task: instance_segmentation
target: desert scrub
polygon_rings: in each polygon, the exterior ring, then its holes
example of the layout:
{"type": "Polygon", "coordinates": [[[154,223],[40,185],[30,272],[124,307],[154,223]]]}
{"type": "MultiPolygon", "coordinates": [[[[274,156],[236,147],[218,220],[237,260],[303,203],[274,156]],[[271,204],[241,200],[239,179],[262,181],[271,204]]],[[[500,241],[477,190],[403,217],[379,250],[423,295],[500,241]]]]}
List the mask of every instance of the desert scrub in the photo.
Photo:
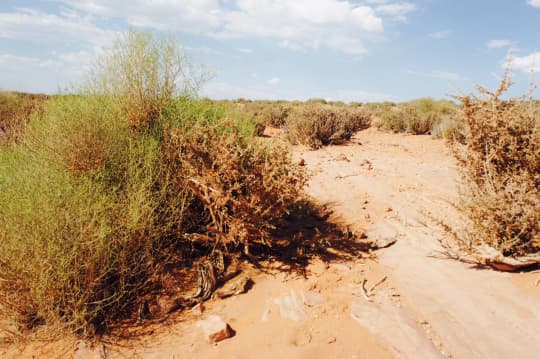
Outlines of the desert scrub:
{"type": "Polygon", "coordinates": [[[327,105],[316,105],[310,104],[300,108],[292,115],[288,119],[285,127],[286,135],[290,142],[294,144],[301,144],[309,147],[313,149],[317,149],[327,145],[341,143],[350,139],[355,132],[369,127],[371,122],[370,116],[362,110],[358,109],[327,105]]]}
{"type": "Polygon", "coordinates": [[[40,112],[44,103],[49,98],[45,95],[27,94],[21,93],[0,91],[0,147],[5,146],[22,138],[30,116],[35,111],[40,112]]]}
{"type": "Polygon", "coordinates": [[[177,188],[190,188],[195,198],[194,207],[203,209],[204,216],[197,212],[197,232],[204,235],[212,246],[232,251],[240,249],[249,254],[251,247],[272,247],[272,239],[271,232],[279,219],[289,214],[288,212],[302,197],[302,190],[306,180],[305,173],[291,161],[286,147],[278,144],[265,146],[242,135],[234,124],[226,123],[203,128],[195,127],[186,132],[175,130],[169,132],[164,143],[164,150],[167,160],[171,164],[177,188]]]}
{"type": "Polygon", "coordinates": [[[386,131],[397,133],[405,132],[416,135],[433,134],[434,132],[441,133],[442,129],[438,128],[442,122],[449,123],[448,120],[453,118],[458,108],[453,102],[446,100],[442,100],[436,101],[430,98],[422,98],[395,106],[383,105],[372,107],[372,112],[375,117],[373,124],[376,128],[386,131]]]}
{"type": "Polygon", "coordinates": [[[506,256],[517,256],[540,252],[540,114],[532,99],[523,98],[501,99],[501,95],[511,86],[510,79],[506,76],[497,91],[491,92],[479,86],[480,96],[469,95],[460,98],[463,105],[463,123],[466,128],[465,144],[457,147],[456,153],[464,178],[461,197],[463,208],[470,222],[465,237],[466,246],[470,251],[481,245],[487,245],[497,250],[506,256]]]}
{"type": "MultiPolygon", "coordinates": [[[[189,68],[183,63],[162,67],[171,54],[176,54],[170,42],[159,39],[133,31],[120,40],[106,58],[111,64],[100,63],[106,71],[94,73],[88,83],[76,94],[56,96],[46,103],[42,117],[33,114],[27,133],[21,142],[0,150],[0,317],[12,320],[22,332],[44,325],[87,336],[106,331],[119,320],[133,319],[141,302],[165,286],[160,280],[171,262],[189,271],[197,256],[206,255],[218,246],[227,247],[230,255],[253,246],[264,247],[272,243],[268,234],[276,220],[285,215],[298,198],[304,179],[301,169],[292,164],[285,147],[265,147],[253,138],[254,124],[240,119],[223,120],[228,115],[222,106],[197,99],[185,71],[179,76],[177,68],[189,68]],[[111,68],[134,71],[134,76],[110,76],[111,68]],[[207,188],[215,189],[219,194],[202,195],[207,188]],[[132,96],[132,89],[145,90],[138,96],[132,96]]],[[[177,286],[181,291],[184,278],[179,277],[177,286]]]]}

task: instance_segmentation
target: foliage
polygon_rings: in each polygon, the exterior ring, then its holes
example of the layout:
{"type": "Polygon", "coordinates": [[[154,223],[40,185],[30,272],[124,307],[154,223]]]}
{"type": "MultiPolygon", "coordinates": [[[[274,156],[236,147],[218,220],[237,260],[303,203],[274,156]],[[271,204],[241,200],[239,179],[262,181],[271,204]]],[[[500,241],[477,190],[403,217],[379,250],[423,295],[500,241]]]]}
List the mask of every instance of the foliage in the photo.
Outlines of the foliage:
{"type": "Polygon", "coordinates": [[[287,137],[293,144],[300,143],[313,149],[317,149],[323,146],[341,143],[350,139],[355,132],[369,127],[371,119],[364,111],[354,108],[346,108],[327,105],[307,105],[300,109],[292,116],[287,121],[285,130],[287,137]]]}
{"type": "Polygon", "coordinates": [[[507,100],[501,99],[501,95],[511,86],[510,79],[506,76],[497,91],[491,92],[479,86],[480,96],[469,95],[460,98],[463,105],[463,122],[467,130],[465,145],[459,146],[456,155],[461,167],[464,178],[462,198],[463,208],[470,221],[467,239],[469,247],[486,244],[507,256],[515,256],[540,252],[540,114],[532,99],[516,98],[507,100]]]}

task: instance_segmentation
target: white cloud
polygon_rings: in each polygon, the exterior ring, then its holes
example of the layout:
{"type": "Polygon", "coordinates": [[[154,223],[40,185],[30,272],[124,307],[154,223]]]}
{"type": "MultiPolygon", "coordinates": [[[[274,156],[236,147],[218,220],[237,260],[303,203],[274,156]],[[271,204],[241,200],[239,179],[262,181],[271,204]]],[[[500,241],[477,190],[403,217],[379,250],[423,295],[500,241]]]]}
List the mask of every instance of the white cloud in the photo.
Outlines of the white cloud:
{"type": "Polygon", "coordinates": [[[172,30],[209,35],[219,38],[266,38],[275,39],[282,44],[288,44],[283,48],[302,50],[324,47],[332,49],[348,54],[361,55],[367,52],[364,44],[367,40],[380,36],[384,31],[382,15],[402,19],[413,9],[414,5],[406,2],[383,4],[377,12],[372,6],[360,5],[348,0],[234,0],[227,7],[219,0],[83,0],[53,0],[69,6],[74,9],[103,17],[124,19],[128,23],[135,26],[154,28],[160,30],[172,30]]]}
{"type": "Polygon", "coordinates": [[[96,25],[92,16],[83,16],[72,11],[64,11],[58,14],[48,14],[37,10],[20,8],[13,12],[0,13],[0,37],[34,42],[39,43],[45,42],[50,43],[59,43],[63,44],[71,42],[78,45],[82,40],[86,45],[99,46],[103,46],[110,43],[115,33],[101,28],[96,25]]]}
{"type": "Polygon", "coordinates": [[[427,35],[431,38],[436,39],[444,39],[449,37],[452,32],[451,30],[445,30],[443,31],[433,32],[427,35]]]}
{"type": "Polygon", "coordinates": [[[238,50],[238,51],[246,54],[250,54],[254,53],[254,50],[253,49],[245,48],[241,48],[239,49],[238,50]]]}
{"type": "Polygon", "coordinates": [[[525,56],[514,56],[510,55],[509,59],[503,64],[503,67],[506,68],[510,65],[512,69],[521,70],[525,72],[529,72],[533,71],[536,72],[540,72],[540,52],[534,52],[525,56]]]}
{"type": "Polygon", "coordinates": [[[0,88],[4,89],[31,92],[39,92],[54,93],[61,89],[66,88],[75,81],[82,79],[85,73],[84,68],[80,62],[80,56],[88,55],[81,53],[63,53],[55,56],[51,59],[42,59],[11,54],[0,54],[0,88]]]}
{"type": "Polygon", "coordinates": [[[422,72],[410,70],[406,72],[412,75],[414,75],[426,77],[431,77],[431,78],[448,80],[453,81],[457,81],[466,80],[466,78],[461,76],[458,74],[453,72],[447,71],[442,71],[436,70],[429,72],[422,72]]]}
{"type": "Polygon", "coordinates": [[[486,45],[488,48],[493,49],[502,48],[507,47],[512,45],[512,43],[510,40],[500,39],[493,39],[495,40],[490,40],[486,45]]]}
{"type": "Polygon", "coordinates": [[[533,7],[536,8],[540,8],[540,0],[528,0],[528,4],[533,7]]]}
{"type": "Polygon", "coordinates": [[[169,31],[173,30],[191,33],[200,33],[219,26],[221,22],[222,11],[219,0],[107,0],[52,0],[69,6],[72,8],[92,14],[104,17],[125,19],[127,23],[134,26],[147,27],[165,31],[169,31]]]}
{"type": "Polygon", "coordinates": [[[412,12],[416,11],[416,5],[412,3],[404,2],[399,2],[395,3],[384,3],[375,7],[377,14],[390,16],[404,23],[407,19],[407,15],[412,12]]]}
{"type": "Polygon", "coordinates": [[[274,86],[276,86],[281,83],[281,79],[276,77],[273,78],[267,81],[268,84],[274,86]]]}
{"type": "Polygon", "coordinates": [[[364,44],[366,40],[382,34],[384,29],[382,20],[371,6],[356,5],[348,1],[330,0],[236,0],[237,8],[224,14],[224,23],[222,28],[213,35],[217,37],[257,37],[278,39],[281,47],[296,50],[316,49],[323,47],[354,55],[363,55],[366,51],[364,44]]]}

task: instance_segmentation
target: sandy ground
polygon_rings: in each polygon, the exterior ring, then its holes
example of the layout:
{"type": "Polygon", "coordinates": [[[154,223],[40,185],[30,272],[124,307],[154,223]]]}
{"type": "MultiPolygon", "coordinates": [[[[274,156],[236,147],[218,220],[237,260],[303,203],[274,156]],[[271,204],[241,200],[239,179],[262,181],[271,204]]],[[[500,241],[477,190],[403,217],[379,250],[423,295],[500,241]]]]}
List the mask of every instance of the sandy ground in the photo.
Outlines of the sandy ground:
{"type": "Polygon", "coordinates": [[[460,221],[453,204],[457,197],[457,171],[450,152],[444,142],[429,137],[386,134],[371,130],[358,133],[349,145],[328,147],[317,151],[295,148],[295,157],[303,158],[312,176],[307,191],[329,207],[354,230],[365,230],[371,239],[397,239],[395,245],[377,252],[377,260],[363,258],[343,263],[324,263],[317,261],[309,265],[307,277],[277,272],[251,272],[255,285],[248,293],[223,300],[208,302],[203,313],[173,318],[167,323],[150,328],[153,333],[136,339],[115,341],[94,349],[79,347],[71,340],[28,346],[21,350],[0,348],[0,357],[15,357],[140,358],[391,358],[538,358],[540,354],[540,288],[535,285],[540,273],[509,274],[480,269],[441,256],[439,241],[447,235],[433,222],[434,218],[453,226],[460,221]],[[234,337],[216,344],[207,342],[196,322],[214,314],[221,316],[237,332],[234,337]],[[368,291],[375,285],[368,299],[363,295],[363,282],[368,291]],[[384,277],[385,282],[375,286],[384,277]]]}

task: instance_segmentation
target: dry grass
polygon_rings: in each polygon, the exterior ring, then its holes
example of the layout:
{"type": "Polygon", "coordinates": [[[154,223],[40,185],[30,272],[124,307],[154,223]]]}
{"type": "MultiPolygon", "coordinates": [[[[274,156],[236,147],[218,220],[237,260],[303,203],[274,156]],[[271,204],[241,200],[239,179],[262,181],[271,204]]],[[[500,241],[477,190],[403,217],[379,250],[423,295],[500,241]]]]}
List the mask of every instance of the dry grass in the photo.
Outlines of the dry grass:
{"type": "Polygon", "coordinates": [[[350,139],[355,132],[369,127],[372,119],[361,109],[338,106],[326,105],[306,105],[295,112],[287,121],[285,129],[287,137],[291,143],[296,144],[298,143],[309,147],[313,149],[317,149],[327,145],[341,143],[350,139]]]}
{"type": "Polygon", "coordinates": [[[464,180],[462,192],[462,205],[470,223],[465,240],[466,247],[470,249],[485,244],[497,250],[506,256],[517,256],[540,252],[540,114],[532,99],[520,98],[505,100],[500,97],[511,85],[507,75],[497,90],[493,93],[479,86],[480,96],[465,96],[460,98],[463,105],[463,121],[467,133],[464,145],[457,146],[456,155],[462,169],[464,180]]]}

